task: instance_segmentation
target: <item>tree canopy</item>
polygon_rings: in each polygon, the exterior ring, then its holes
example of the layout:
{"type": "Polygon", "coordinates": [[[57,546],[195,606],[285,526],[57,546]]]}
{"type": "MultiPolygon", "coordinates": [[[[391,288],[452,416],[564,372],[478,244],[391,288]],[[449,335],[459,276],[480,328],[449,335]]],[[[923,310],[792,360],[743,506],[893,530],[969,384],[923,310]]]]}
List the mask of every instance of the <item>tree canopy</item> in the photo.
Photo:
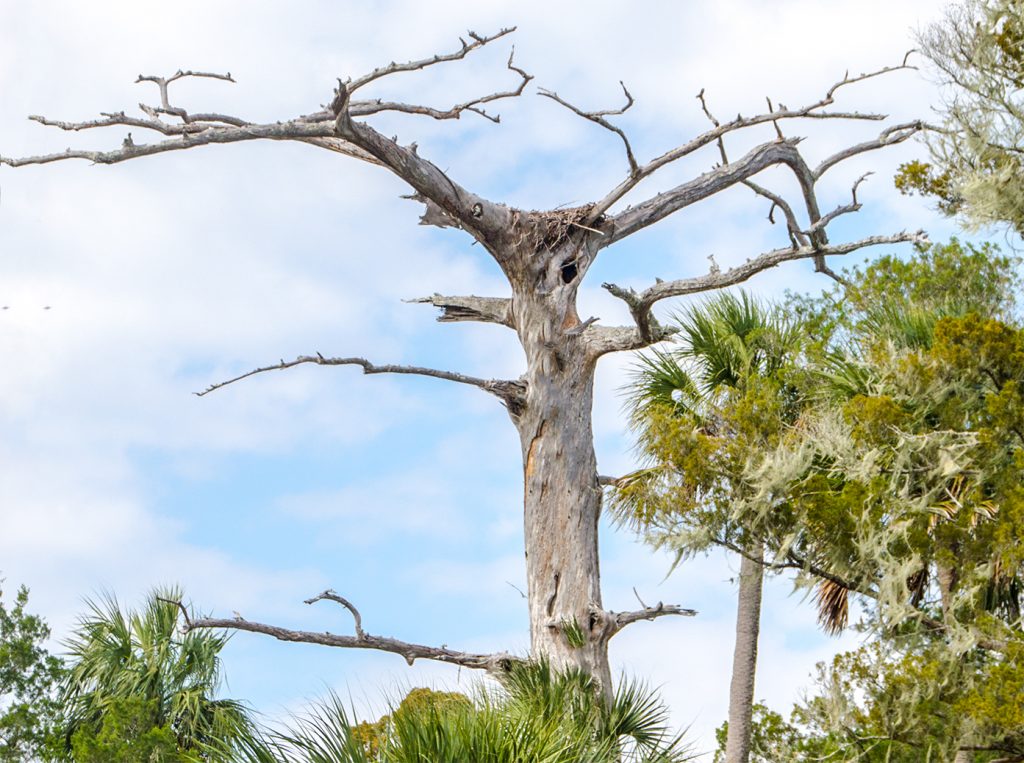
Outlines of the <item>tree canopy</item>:
{"type": "Polygon", "coordinates": [[[902,166],[896,186],[906,193],[919,192],[937,199],[941,212],[960,215],[972,225],[1005,224],[1024,236],[1024,168],[1021,147],[1024,143],[1024,4],[1019,0],[966,0],[948,9],[945,19],[926,28],[917,36],[920,47],[945,89],[946,99],[938,111],[942,121],[930,133],[931,162],[913,161],[902,166]]]}
{"type": "Polygon", "coordinates": [[[0,761],[15,763],[34,758],[46,758],[59,744],[58,721],[62,709],[58,698],[59,684],[66,674],[61,660],[47,651],[46,643],[50,636],[50,629],[42,618],[28,611],[28,589],[23,586],[18,589],[12,607],[5,606],[0,588],[0,761]]]}

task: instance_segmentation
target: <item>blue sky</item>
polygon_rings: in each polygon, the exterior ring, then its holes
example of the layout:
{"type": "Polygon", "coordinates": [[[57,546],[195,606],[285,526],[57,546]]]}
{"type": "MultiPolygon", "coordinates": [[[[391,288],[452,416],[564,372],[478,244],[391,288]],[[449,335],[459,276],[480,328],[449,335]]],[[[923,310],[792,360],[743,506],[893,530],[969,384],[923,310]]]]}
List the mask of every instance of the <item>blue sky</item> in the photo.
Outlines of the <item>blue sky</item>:
{"type": "MultiPolygon", "coordinates": [[[[302,368],[256,378],[200,399],[190,393],[257,365],[314,351],[441,367],[492,378],[521,372],[521,350],[502,327],[435,323],[433,308],[400,301],[432,293],[504,295],[497,268],[461,233],[423,227],[401,184],[381,170],[306,146],[255,143],[169,154],[107,168],[68,163],[0,172],[0,320],[0,570],[9,588],[24,582],[59,638],[67,633],[85,598],[107,589],[133,605],[156,584],[181,582],[200,610],[310,629],[348,630],[343,611],[300,603],[329,585],[358,604],[370,632],[466,649],[527,649],[523,586],[519,443],[502,409],[487,395],[424,378],[362,377],[357,369],[302,368]]],[[[0,4],[0,153],[13,155],[119,145],[124,131],[67,136],[24,120],[29,113],[78,120],[154,97],[135,77],[187,68],[232,72],[238,84],[182,83],[177,95],[184,106],[270,120],[314,111],[329,98],[334,78],[449,49],[460,34],[518,24],[519,32],[466,63],[385,82],[376,94],[439,105],[506,86],[509,45],[539,84],[589,108],[616,106],[624,79],[638,103],[621,121],[642,158],[660,153],[707,127],[694,96],[702,87],[721,116],[761,111],[766,94],[790,105],[817,100],[842,75],[898,62],[912,45],[911,31],[941,10],[934,1],[645,3],[626,13],[621,3],[179,2],[169,6],[68,2],[0,4]]],[[[733,626],[732,561],[718,555],[688,563],[666,580],[670,561],[608,527],[602,539],[605,605],[632,609],[633,593],[700,609],[698,619],[636,625],[612,643],[616,668],[660,685],[678,720],[706,748],[725,712],[733,626]]],[[[530,91],[501,107],[502,125],[468,118],[446,124],[393,116],[375,121],[484,196],[529,208],[583,203],[613,187],[627,169],[616,138],[530,91]]],[[[580,313],[625,325],[629,316],[598,286],[604,280],[635,286],[706,271],[709,253],[724,267],[780,244],[785,235],[766,221],[767,206],[744,189],[735,189],[604,252],[582,292],[580,313]]],[[[422,682],[466,685],[467,674],[384,655],[285,644],[243,633],[224,654],[231,693],[275,717],[332,687],[378,708],[385,693],[422,682]]],[[[854,642],[818,635],[811,609],[779,579],[767,594],[757,695],[787,710],[817,661],[854,642]]],[[[922,149],[905,146],[851,162],[823,184],[826,207],[846,202],[851,182],[869,168],[877,173],[860,191],[865,210],[835,227],[843,238],[924,227],[941,241],[952,229],[918,200],[898,197],[889,181],[896,166],[922,149]]],[[[632,464],[618,396],[630,359],[615,356],[601,366],[594,414],[600,470],[620,474],[632,464]]],[[[896,121],[925,115],[937,95],[924,77],[904,71],[844,91],[842,106],[890,112],[896,121]]],[[[873,135],[878,128],[822,123],[793,127],[812,159],[873,135]]],[[[748,288],[766,296],[827,286],[805,263],[794,263],[756,277],[748,288]]],[[[718,160],[713,148],[640,189],[641,196],[707,170],[718,160]]],[[[784,192],[795,190],[783,174],[763,178],[784,192]]]]}

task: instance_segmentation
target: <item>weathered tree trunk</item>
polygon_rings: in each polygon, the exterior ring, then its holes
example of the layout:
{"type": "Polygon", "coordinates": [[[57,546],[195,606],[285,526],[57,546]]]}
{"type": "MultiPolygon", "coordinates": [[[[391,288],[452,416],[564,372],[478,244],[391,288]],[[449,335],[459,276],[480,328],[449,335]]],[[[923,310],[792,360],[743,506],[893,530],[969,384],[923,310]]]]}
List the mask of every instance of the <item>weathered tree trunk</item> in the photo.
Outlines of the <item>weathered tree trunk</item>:
{"type": "Polygon", "coordinates": [[[757,657],[763,581],[763,543],[755,542],[747,545],[746,554],[741,557],[737,611],[736,634],[730,691],[725,763],[748,763],[751,745],[752,713],[757,657]]]}
{"type": "MultiPolygon", "coordinates": [[[[598,525],[602,495],[598,480],[591,422],[595,361],[582,334],[575,304],[577,287],[590,258],[567,240],[552,249],[543,243],[538,251],[529,243],[509,273],[513,288],[513,319],[525,353],[527,364],[525,406],[512,416],[520,435],[524,473],[524,528],[532,655],[546,658],[556,668],[578,667],[595,677],[607,693],[612,684],[606,643],[610,637],[601,598],[598,550],[598,525]]],[[[543,231],[524,234],[527,242],[546,239],[543,231]]]]}

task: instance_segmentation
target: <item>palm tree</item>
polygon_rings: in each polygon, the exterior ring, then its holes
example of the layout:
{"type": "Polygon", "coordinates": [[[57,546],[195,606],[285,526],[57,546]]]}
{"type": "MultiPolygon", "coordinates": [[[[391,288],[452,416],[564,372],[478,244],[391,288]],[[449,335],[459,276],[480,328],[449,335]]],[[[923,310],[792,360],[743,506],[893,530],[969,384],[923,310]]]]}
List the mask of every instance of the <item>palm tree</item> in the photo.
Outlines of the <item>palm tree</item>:
{"type": "Polygon", "coordinates": [[[373,724],[352,724],[342,701],[333,694],[285,731],[270,735],[270,755],[262,748],[242,759],[251,763],[403,763],[485,761],[489,763],[681,763],[692,759],[680,736],[669,731],[667,710],[646,687],[626,680],[609,701],[590,675],[578,670],[555,672],[545,663],[526,663],[515,666],[499,687],[479,687],[472,699],[463,695],[415,689],[388,715],[373,724]]]}
{"type": "Polygon", "coordinates": [[[668,545],[682,555],[706,549],[713,542],[740,553],[736,634],[729,706],[726,763],[745,763],[749,758],[754,682],[763,580],[764,534],[750,519],[769,510],[769,502],[749,494],[743,475],[756,451],[770,447],[794,416],[799,403],[782,374],[801,346],[797,326],[778,311],[741,292],[737,295],[727,293],[705,301],[677,320],[680,330],[675,348],[643,357],[628,392],[632,421],[649,466],[617,481],[610,502],[620,518],[637,527],[658,545],[668,545]]]}
{"type": "Polygon", "coordinates": [[[128,702],[140,702],[152,710],[153,727],[165,727],[173,733],[179,749],[201,760],[227,757],[232,745],[257,733],[244,705],[236,700],[213,698],[221,680],[220,652],[228,638],[222,633],[200,630],[179,634],[183,611],[179,589],[152,592],[142,612],[124,611],[112,596],[88,602],[89,612],[80,619],[78,627],[67,643],[70,670],[66,680],[63,703],[66,710],[65,736],[69,746],[76,733],[96,733],[111,710],[128,702]]]}

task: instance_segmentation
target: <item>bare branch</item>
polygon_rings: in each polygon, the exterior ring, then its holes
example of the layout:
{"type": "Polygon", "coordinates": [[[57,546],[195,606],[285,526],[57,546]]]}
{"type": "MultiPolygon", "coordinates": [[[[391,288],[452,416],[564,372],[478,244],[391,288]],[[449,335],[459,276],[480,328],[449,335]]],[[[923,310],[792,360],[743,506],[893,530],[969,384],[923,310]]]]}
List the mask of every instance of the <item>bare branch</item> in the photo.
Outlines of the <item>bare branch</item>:
{"type": "Polygon", "coordinates": [[[850,77],[847,71],[842,80],[832,85],[826,95],[826,100],[831,101],[835,93],[842,87],[886,74],[895,71],[905,69],[917,70],[916,66],[909,65],[907,62],[912,51],[907,51],[900,65],[886,67],[866,73],[862,73],[854,77],[850,77]]]}
{"type": "Polygon", "coordinates": [[[520,76],[518,87],[508,90],[496,92],[457,104],[447,109],[439,109],[425,106],[394,102],[360,102],[356,104],[359,115],[369,115],[388,111],[427,116],[437,120],[459,119],[462,113],[468,111],[483,117],[495,123],[500,123],[500,115],[491,115],[482,108],[483,104],[520,96],[534,76],[514,64],[514,47],[507,62],[507,68],[520,76]]]}
{"type": "Polygon", "coordinates": [[[625,105],[616,110],[584,111],[562,98],[555,92],[543,89],[538,90],[540,95],[551,99],[583,118],[593,122],[618,135],[624,144],[631,177],[636,175],[640,170],[630,143],[624,131],[607,120],[606,116],[615,116],[623,114],[634,104],[634,99],[622,81],[619,82],[627,99],[625,105]]]}
{"type": "Polygon", "coordinates": [[[588,351],[591,357],[596,358],[614,352],[642,349],[671,338],[679,329],[659,327],[659,329],[645,332],[637,327],[616,326],[612,327],[602,326],[592,326],[587,332],[588,351]]]}
{"type": "Polygon", "coordinates": [[[743,184],[750,188],[756,193],[772,201],[772,206],[769,211],[768,218],[769,222],[774,224],[773,212],[776,207],[782,211],[786,219],[787,229],[791,243],[794,247],[809,246],[809,241],[800,226],[792,208],[782,197],[750,180],[744,180],[743,184]]]}
{"type": "MultiPolygon", "coordinates": [[[[703,87],[696,97],[700,102],[702,110],[709,121],[713,124],[715,128],[720,128],[721,124],[713,115],[708,108],[705,96],[705,90],[703,87]]],[[[727,154],[723,138],[720,134],[716,140],[723,165],[729,163],[727,154]]]]}
{"type": "Polygon", "coordinates": [[[403,147],[364,124],[353,122],[353,118],[389,111],[428,115],[436,119],[453,119],[468,111],[498,121],[484,110],[483,104],[520,95],[532,77],[509,57],[507,68],[521,77],[517,87],[478,97],[445,109],[376,100],[354,101],[351,93],[381,77],[463,58],[470,52],[514,31],[506,28],[488,38],[471,32],[472,42],[464,42],[458,52],[401,64],[392,63],[355,80],[340,82],[330,109],[275,124],[252,124],[243,119],[220,114],[191,114],[169,101],[168,85],[184,77],[207,77],[232,81],[231,76],[183,70],[169,78],[141,74],[137,81],[155,83],[160,90],[160,106],[140,105],[146,118],[129,116],[122,112],[102,114],[102,118],[79,122],[64,122],[36,116],[37,122],[69,131],[121,126],[155,131],[174,139],[151,144],[136,143],[130,133],[119,151],[74,150],[21,158],[0,157],[0,163],[16,167],[79,158],[107,165],[142,156],[210,144],[262,139],[302,141],[387,167],[485,245],[493,255],[497,249],[489,244],[506,228],[508,209],[471,194],[454,183],[442,170],[416,155],[416,145],[403,147]],[[163,115],[181,118],[181,124],[164,121],[163,115]]]}
{"type": "Polygon", "coordinates": [[[52,120],[39,115],[29,115],[29,119],[45,126],[55,127],[62,130],[72,132],[115,126],[122,126],[153,130],[169,136],[198,133],[217,125],[207,124],[212,121],[232,126],[241,126],[247,123],[243,120],[224,115],[205,114],[196,116],[201,118],[182,124],[173,124],[165,122],[155,116],[146,119],[128,116],[123,111],[114,113],[101,113],[101,118],[79,122],[52,120]]]}
{"type": "Polygon", "coordinates": [[[321,600],[328,600],[333,601],[341,605],[345,608],[352,614],[354,621],[354,628],[357,638],[361,640],[365,639],[366,635],[362,628],[362,618],[360,613],[351,602],[339,595],[330,588],[320,594],[304,601],[305,604],[310,605],[321,600]]]}
{"type": "Polygon", "coordinates": [[[713,116],[708,107],[705,97],[705,88],[702,88],[696,97],[700,102],[702,110],[705,115],[708,119],[716,128],[721,127],[721,123],[713,116]]]}
{"type": "Polygon", "coordinates": [[[855,181],[852,187],[851,192],[852,201],[848,204],[839,206],[830,212],[821,217],[810,226],[807,230],[802,232],[805,236],[812,236],[817,232],[824,229],[832,220],[842,215],[858,211],[863,207],[857,200],[857,190],[861,183],[874,173],[868,172],[863,175],[855,181]]]}
{"type": "Polygon", "coordinates": [[[437,318],[438,322],[451,322],[472,321],[498,324],[515,329],[512,313],[512,300],[508,298],[498,298],[471,296],[444,296],[436,293],[431,296],[409,300],[410,303],[429,304],[442,309],[442,314],[437,318]]]}
{"type": "Polygon", "coordinates": [[[393,365],[376,365],[364,358],[358,357],[339,358],[335,357],[325,357],[318,353],[312,356],[301,356],[290,362],[281,361],[277,364],[258,368],[222,382],[211,384],[205,391],[193,393],[201,397],[221,388],[252,376],[266,372],[286,369],[305,364],[313,364],[325,366],[357,365],[362,367],[364,374],[403,374],[425,376],[477,387],[502,399],[511,406],[513,402],[519,403],[525,393],[525,382],[518,380],[487,380],[454,372],[415,366],[393,365]]]}
{"type": "Polygon", "coordinates": [[[855,145],[838,152],[822,161],[813,171],[814,180],[820,179],[827,170],[839,163],[854,156],[870,151],[901,143],[926,129],[926,124],[919,120],[892,126],[881,132],[876,139],[855,145]]]}
{"type": "Polygon", "coordinates": [[[605,225],[608,235],[598,241],[598,246],[605,247],[659,221],[677,211],[743,181],[776,164],[787,164],[801,182],[805,197],[809,201],[813,200],[813,179],[796,147],[798,140],[791,139],[783,142],[774,142],[760,145],[735,162],[725,164],[697,178],[658,195],[611,218],[605,225]]]}
{"type": "Polygon", "coordinates": [[[642,302],[651,304],[668,297],[681,296],[721,288],[743,282],[755,274],[784,262],[816,256],[833,255],[843,255],[870,246],[901,243],[920,243],[928,241],[923,231],[911,233],[903,232],[885,236],[873,236],[847,243],[827,246],[819,249],[807,247],[778,249],[765,253],[742,264],[716,274],[659,283],[641,293],[642,302]]]}
{"type": "Polygon", "coordinates": [[[182,614],[185,624],[184,628],[187,630],[192,627],[192,621],[186,608],[180,600],[174,600],[158,596],[154,597],[159,601],[170,604],[177,607],[182,614]]]}
{"type": "Polygon", "coordinates": [[[572,328],[565,330],[565,336],[577,336],[583,334],[588,328],[596,323],[601,319],[595,316],[592,316],[581,322],[572,328]]]}
{"type": "MultiPolygon", "coordinates": [[[[626,289],[610,283],[606,283],[602,286],[612,295],[624,301],[629,309],[639,332],[639,337],[645,344],[639,346],[647,346],[670,337],[675,331],[663,328],[654,317],[651,311],[651,304],[646,303],[633,289],[626,289]]],[[[604,343],[618,339],[629,341],[632,334],[631,330],[626,329],[627,334],[619,336],[620,329],[606,329],[590,336],[593,344],[593,339],[598,338],[604,343]],[[608,334],[615,331],[615,335],[608,334]]],[[[599,351],[597,354],[605,354],[599,351]]],[[[598,346],[598,350],[603,348],[598,346]]]]}
{"type": "Polygon", "coordinates": [[[449,54],[440,54],[427,58],[401,63],[392,62],[386,66],[377,68],[370,73],[347,82],[349,92],[351,93],[378,79],[397,73],[417,71],[437,64],[460,60],[466,57],[469,53],[516,31],[516,26],[499,30],[496,34],[489,36],[481,36],[472,31],[467,32],[472,42],[461,41],[461,49],[449,54]]]}
{"type": "Polygon", "coordinates": [[[417,155],[415,144],[408,147],[400,146],[396,139],[388,139],[365,123],[353,121],[350,106],[350,91],[345,83],[339,80],[330,108],[334,115],[334,135],[364,150],[408,184],[422,197],[429,200],[487,247],[497,260],[502,256],[492,244],[507,229],[508,209],[469,192],[457,184],[435,165],[417,155]]]}
{"type": "Polygon", "coordinates": [[[190,621],[186,619],[185,632],[196,629],[220,629],[239,630],[269,635],[283,641],[309,643],[335,647],[369,649],[390,652],[402,656],[410,666],[418,659],[427,659],[473,669],[480,669],[499,675],[506,673],[515,664],[524,660],[508,653],[479,654],[456,651],[443,646],[438,648],[368,634],[362,629],[361,618],[355,607],[346,599],[329,590],[306,601],[307,605],[326,599],[340,604],[350,611],[355,619],[356,636],[293,630],[242,619],[201,618],[190,621]]]}
{"type": "Polygon", "coordinates": [[[692,617],[698,614],[696,610],[682,607],[677,605],[666,605],[661,602],[654,606],[646,606],[640,610],[616,613],[609,611],[609,630],[606,637],[609,638],[630,624],[643,620],[653,621],[657,618],[665,616],[679,616],[692,617]]]}
{"type": "Polygon", "coordinates": [[[727,122],[719,122],[708,110],[703,89],[698,96],[702,109],[714,126],[709,130],[681,145],[642,165],[594,205],[587,224],[592,224],[598,220],[617,202],[636,187],[644,178],[648,177],[663,167],[713,143],[718,143],[726,134],[766,123],[774,123],[778,132],[781,132],[778,123],[784,120],[801,119],[831,119],[881,121],[887,117],[883,114],[855,112],[831,112],[824,109],[834,103],[835,93],[843,86],[901,69],[916,69],[905,62],[901,65],[888,67],[853,78],[847,76],[832,85],[822,99],[799,108],[789,108],[782,104],[768,112],[749,117],[738,116],[727,122]]]}
{"type": "MultiPolygon", "coordinates": [[[[780,208],[785,216],[792,249],[797,250],[809,247],[823,251],[828,244],[827,225],[837,217],[861,209],[855,194],[864,176],[854,184],[851,204],[843,205],[822,217],[815,191],[815,184],[822,174],[841,161],[865,152],[904,141],[924,129],[921,122],[911,122],[887,128],[876,139],[845,149],[826,159],[814,171],[809,168],[797,148],[798,140],[782,140],[760,145],[736,162],[729,163],[719,137],[723,163],[714,170],[624,211],[606,223],[610,234],[597,241],[598,246],[605,246],[662,219],[676,211],[716,193],[736,183],[742,183],[774,203],[768,214],[770,222],[775,208],[780,208]],[[751,177],[770,166],[782,163],[791,169],[800,186],[809,223],[806,229],[800,227],[792,208],[782,197],[751,181],[751,177]]],[[[824,253],[814,255],[815,269],[841,282],[841,278],[825,264],[824,253]]],[[[716,121],[707,109],[702,93],[700,97],[705,112],[712,121],[716,121]]]]}
{"type": "MultiPolygon", "coordinates": [[[[119,150],[99,151],[70,149],[57,153],[19,158],[0,157],[0,163],[15,167],[61,161],[69,159],[85,159],[97,164],[114,164],[139,157],[215,144],[222,144],[264,139],[300,141],[322,146],[376,164],[382,163],[366,152],[348,144],[342,147],[335,137],[332,124],[326,123],[309,123],[297,121],[269,124],[247,124],[241,127],[210,125],[195,131],[182,130],[178,138],[150,144],[136,143],[128,137],[119,150]]],[[[130,117],[123,122],[128,125],[130,117]]],[[[77,129],[70,127],[61,129],[77,129]]]]}
{"type": "Polygon", "coordinates": [[[175,74],[168,78],[150,75],[139,75],[135,83],[150,82],[158,85],[161,103],[160,107],[147,107],[140,105],[143,110],[152,115],[160,113],[177,116],[187,123],[193,120],[185,109],[172,106],[169,100],[168,86],[179,79],[191,77],[215,79],[235,83],[230,73],[222,74],[206,72],[184,71],[179,69],[175,74]]]}
{"type": "Polygon", "coordinates": [[[610,283],[603,284],[603,288],[626,302],[637,324],[636,329],[600,327],[592,327],[588,330],[593,353],[598,354],[643,348],[668,337],[651,330],[651,307],[664,298],[683,296],[723,288],[743,282],[758,273],[788,261],[832,255],[843,255],[866,247],[886,244],[927,242],[927,238],[923,231],[913,233],[904,232],[886,236],[874,236],[838,245],[814,246],[797,246],[769,251],[728,270],[713,270],[706,275],[671,281],[661,281],[639,293],[610,283]]]}

